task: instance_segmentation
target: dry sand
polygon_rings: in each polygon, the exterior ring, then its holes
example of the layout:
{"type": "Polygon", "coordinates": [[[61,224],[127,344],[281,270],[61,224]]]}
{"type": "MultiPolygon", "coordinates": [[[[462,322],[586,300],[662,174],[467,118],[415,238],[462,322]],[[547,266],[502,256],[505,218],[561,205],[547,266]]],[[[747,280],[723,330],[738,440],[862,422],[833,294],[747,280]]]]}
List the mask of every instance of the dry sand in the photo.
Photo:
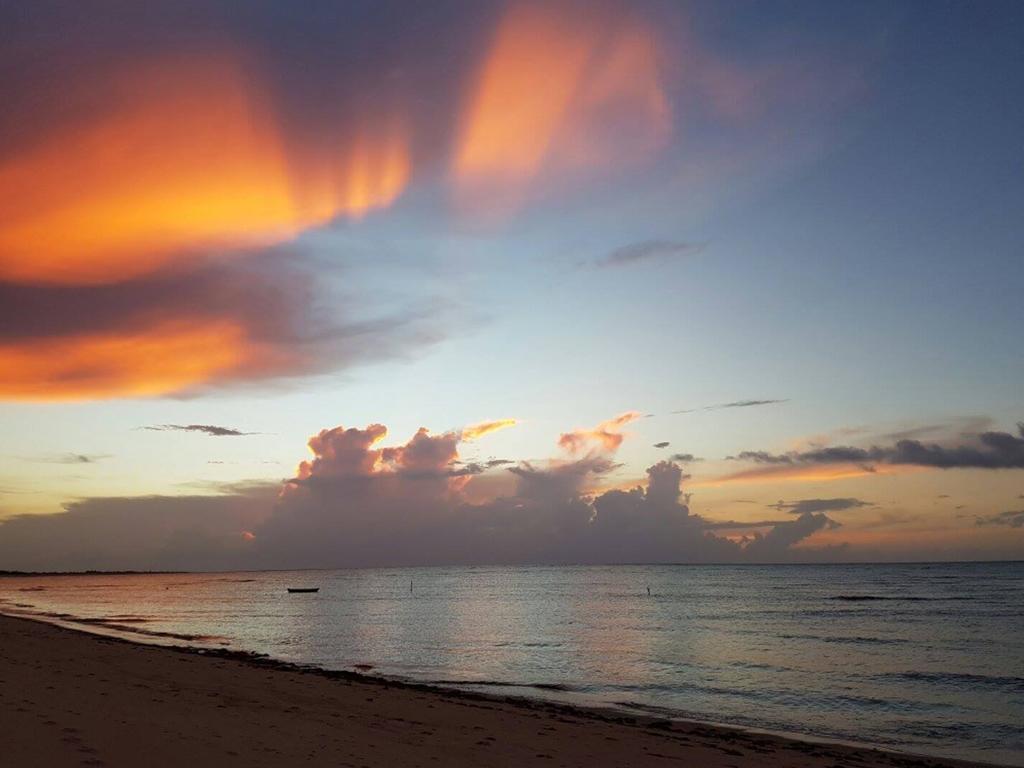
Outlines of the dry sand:
{"type": "Polygon", "coordinates": [[[446,692],[364,678],[347,673],[322,673],[230,654],[216,655],[130,643],[20,618],[0,616],[0,766],[27,766],[338,766],[631,766],[772,767],[965,766],[969,764],[839,746],[817,744],[697,724],[634,718],[617,713],[446,692]]]}

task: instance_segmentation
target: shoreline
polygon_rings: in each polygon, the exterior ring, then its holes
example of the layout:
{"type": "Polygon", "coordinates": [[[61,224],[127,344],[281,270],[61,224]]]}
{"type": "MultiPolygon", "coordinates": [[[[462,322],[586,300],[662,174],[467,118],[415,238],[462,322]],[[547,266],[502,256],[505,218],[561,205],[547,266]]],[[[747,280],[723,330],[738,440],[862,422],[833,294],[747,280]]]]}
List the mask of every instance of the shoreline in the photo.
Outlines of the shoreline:
{"type": "MultiPolygon", "coordinates": [[[[204,723],[219,731],[239,731],[226,702],[245,700],[251,711],[281,710],[249,729],[236,748],[219,749],[215,743],[199,748],[186,729],[175,738],[185,743],[176,751],[164,751],[170,766],[186,759],[198,765],[222,765],[227,758],[241,757],[250,741],[278,730],[283,720],[303,732],[314,722],[324,727],[313,741],[296,743],[283,734],[236,765],[318,764],[375,766],[396,764],[512,765],[553,760],[562,765],[664,765],[666,759],[679,759],[714,768],[758,766],[948,768],[992,768],[997,765],[913,754],[810,737],[803,738],[692,720],[671,719],[620,708],[579,705],[535,697],[477,691],[287,662],[245,651],[141,641],[56,623],[39,616],[0,614],[0,707],[6,724],[14,714],[33,714],[43,724],[2,734],[24,760],[13,764],[40,762],[39,747],[50,729],[77,736],[60,744],[81,743],[105,757],[78,749],[84,760],[48,759],[46,765],[131,765],[139,753],[109,737],[118,726],[106,721],[57,729],[61,687],[40,680],[48,673],[55,683],[70,677],[79,679],[77,694],[103,710],[120,712],[122,725],[134,732],[132,718],[165,722],[168,690],[191,701],[184,711],[171,706],[171,713],[192,721],[200,712],[204,723]],[[144,687],[150,703],[139,708],[126,684],[142,673],[152,680],[144,687]],[[105,677],[106,691],[80,681],[127,664],[118,682],[105,677]],[[332,738],[350,750],[347,762],[324,746],[332,738]],[[280,692],[269,700],[259,687],[269,679],[280,692]],[[67,655],[64,665],[39,663],[52,653],[67,655]],[[406,741],[381,740],[381,735],[405,730],[406,741]],[[350,709],[343,730],[333,721],[350,709]],[[372,715],[359,704],[378,700],[372,715]],[[36,708],[12,705],[19,697],[36,708]],[[309,700],[309,690],[317,689],[321,698],[309,700]],[[181,677],[183,663],[191,668],[181,677]],[[76,674],[78,666],[90,672],[76,674]]],[[[156,734],[152,734],[133,747],[149,751],[156,734]]],[[[76,718],[86,717],[85,708],[66,712],[76,718]]]]}

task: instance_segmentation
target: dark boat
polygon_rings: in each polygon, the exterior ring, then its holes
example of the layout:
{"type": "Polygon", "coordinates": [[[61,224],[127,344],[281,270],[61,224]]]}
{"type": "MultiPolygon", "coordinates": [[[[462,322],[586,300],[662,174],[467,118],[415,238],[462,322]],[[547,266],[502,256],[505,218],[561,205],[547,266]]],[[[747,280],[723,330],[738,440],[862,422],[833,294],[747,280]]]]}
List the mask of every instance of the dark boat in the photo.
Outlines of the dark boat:
{"type": "Polygon", "coordinates": [[[287,593],[316,593],[319,591],[319,587],[315,587],[311,588],[287,588],[287,593]]]}

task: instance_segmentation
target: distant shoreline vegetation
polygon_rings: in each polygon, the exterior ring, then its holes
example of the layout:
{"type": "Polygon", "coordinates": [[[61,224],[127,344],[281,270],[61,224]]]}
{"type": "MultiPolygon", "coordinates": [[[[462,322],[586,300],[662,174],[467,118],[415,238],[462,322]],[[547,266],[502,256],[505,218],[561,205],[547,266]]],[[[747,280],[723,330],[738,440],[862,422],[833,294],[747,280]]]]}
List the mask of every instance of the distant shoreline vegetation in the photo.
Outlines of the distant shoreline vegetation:
{"type": "Polygon", "coordinates": [[[155,571],[133,570],[95,570],[73,571],[32,571],[0,570],[0,577],[29,577],[52,576],[75,576],[98,575],[169,575],[191,573],[184,571],[155,571]]]}
{"type": "Polygon", "coordinates": [[[495,563],[479,563],[470,565],[378,566],[368,566],[317,568],[249,569],[216,571],[188,570],[113,570],[43,571],[0,570],[0,578],[9,577],[152,575],[191,575],[245,573],[283,573],[295,571],[404,570],[421,570],[455,568],[465,569],[494,567],[529,568],[567,568],[607,567],[611,568],[648,567],[708,567],[751,568],[774,567],[794,568],[809,567],[864,567],[887,566],[943,566],[967,564],[1024,564],[1024,557],[1015,559],[981,560],[897,561],[780,562],[718,563],[642,563],[523,563],[511,566],[495,563]]]}

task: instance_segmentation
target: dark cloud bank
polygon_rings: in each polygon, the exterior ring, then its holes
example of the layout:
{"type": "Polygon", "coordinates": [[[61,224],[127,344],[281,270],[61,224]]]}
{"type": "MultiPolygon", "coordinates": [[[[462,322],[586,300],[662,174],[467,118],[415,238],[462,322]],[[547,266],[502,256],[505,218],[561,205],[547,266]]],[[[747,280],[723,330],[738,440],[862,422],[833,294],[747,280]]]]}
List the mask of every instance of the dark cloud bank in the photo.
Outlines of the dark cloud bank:
{"type": "Polygon", "coordinates": [[[750,532],[735,541],[713,533],[717,526],[692,513],[682,487],[685,476],[677,463],[663,460],[648,468],[646,487],[591,494],[586,490],[617,465],[608,454],[596,450],[570,459],[493,469],[486,477],[504,484],[497,497],[482,503],[468,502],[467,486],[480,480],[485,467],[457,470],[459,431],[433,435],[422,429],[403,446],[377,447],[387,430],[379,424],[362,429],[326,429],[309,441],[315,458],[301,464],[295,477],[282,483],[230,487],[223,494],[179,497],[94,498],[69,503],[64,514],[15,517],[0,524],[0,568],[29,570],[132,569],[221,569],[502,563],[767,562],[820,557],[823,550],[794,552],[791,547],[816,532],[839,525],[823,512],[805,511],[793,519],[726,526],[750,532]]]}
{"type": "MultiPolygon", "coordinates": [[[[218,386],[289,378],[341,369],[380,359],[405,356],[445,336],[437,307],[424,304],[399,308],[373,306],[372,298],[351,292],[343,306],[330,296],[328,275],[318,273],[318,268],[302,258],[285,256],[279,250],[268,249],[238,261],[202,266],[178,273],[160,273],[106,285],[25,285],[0,281],[0,343],[40,343],[92,334],[108,334],[124,328],[149,329],[171,326],[185,318],[214,325],[227,322],[239,327],[246,352],[236,365],[224,369],[181,394],[188,394],[218,386]]],[[[88,387],[99,375],[92,365],[64,373],[61,386],[79,384],[88,387]]]]}
{"type": "Polygon", "coordinates": [[[915,439],[899,439],[893,445],[868,447],[832,446],[803,451],[778,454],[762,451],[744,451],[729,459],[781,467],[838,464],[858,464],[868,467],[875,464],[910,465],[942,469],[965,468],[992,469],[1024,469],[1024,421],[1017,424],[1018,435],[1006,432],[992,431],[963,435],[963,441],[957,444],[926,443],[915,439]]]}

